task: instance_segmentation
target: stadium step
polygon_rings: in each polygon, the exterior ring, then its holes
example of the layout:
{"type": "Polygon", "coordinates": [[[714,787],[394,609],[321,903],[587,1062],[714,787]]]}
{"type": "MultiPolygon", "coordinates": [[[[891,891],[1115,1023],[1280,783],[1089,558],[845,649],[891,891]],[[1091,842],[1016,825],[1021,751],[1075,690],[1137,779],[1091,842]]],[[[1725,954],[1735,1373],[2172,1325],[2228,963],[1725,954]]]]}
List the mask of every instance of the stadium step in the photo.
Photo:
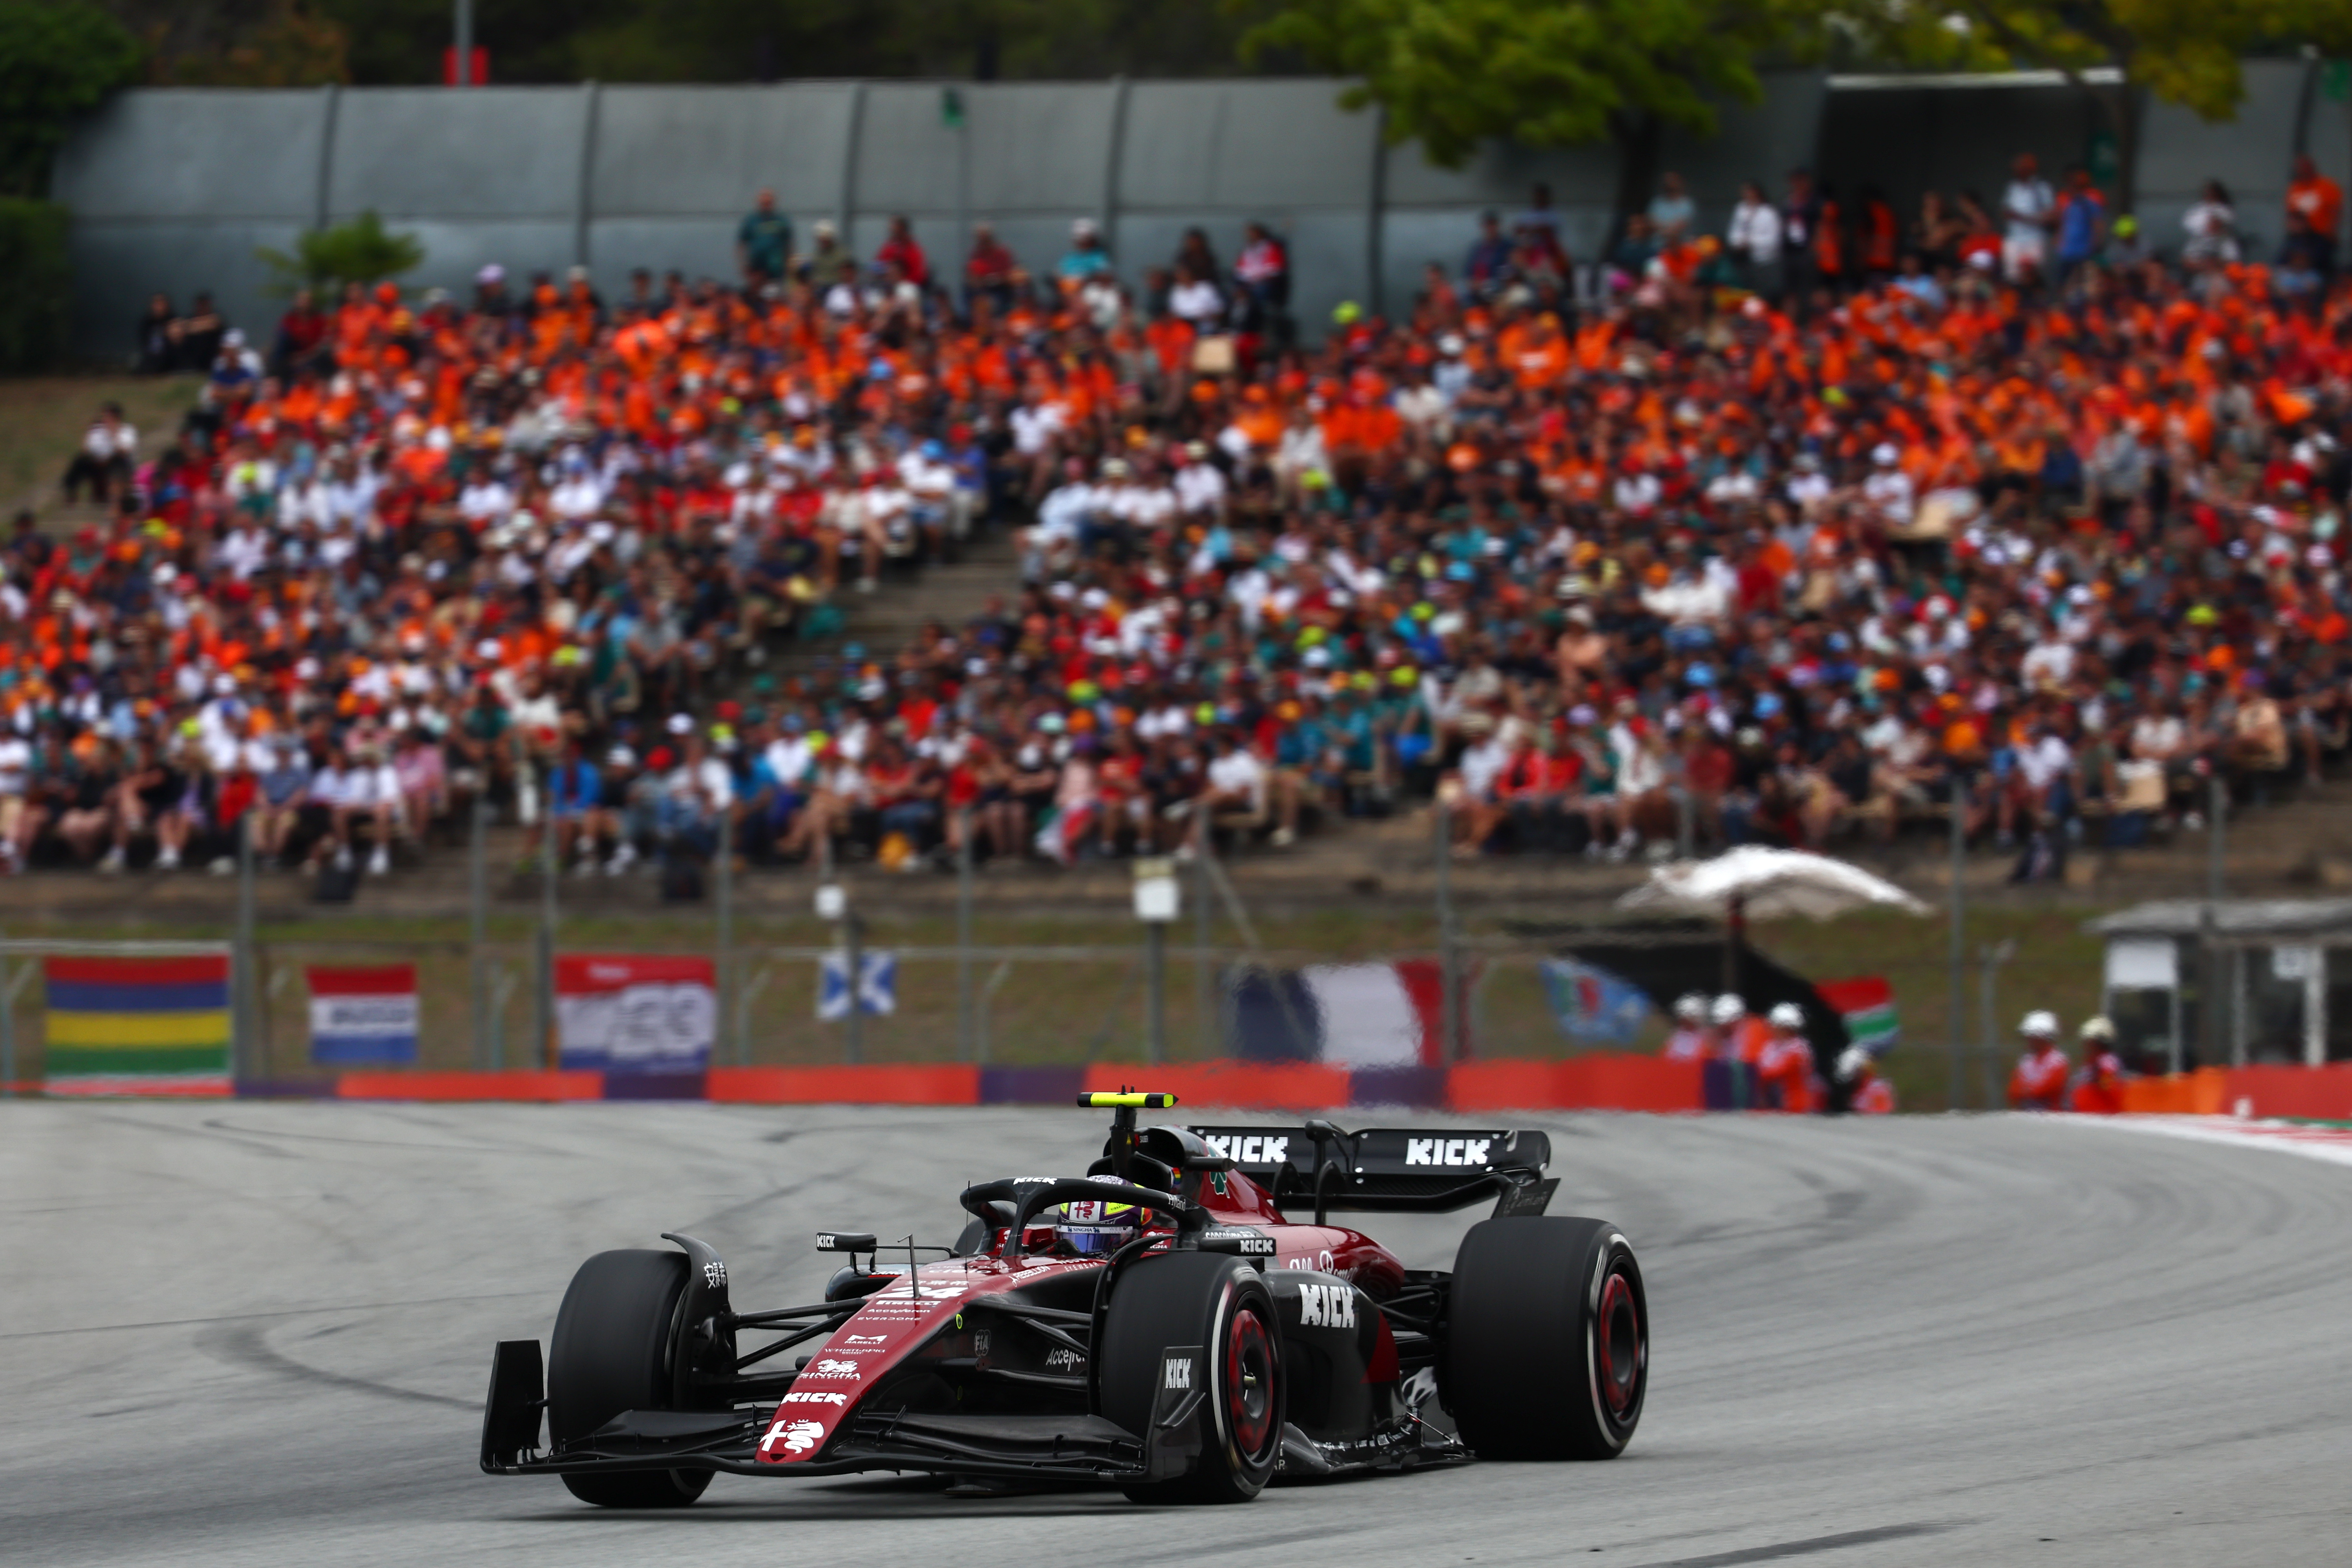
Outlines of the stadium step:
{"type": "Polygon", "coordinates": [[[1017,549],[1005,531],[994,530],[969,541],[956,562],[926,565],[911,581],[886,574],[874,595],[865,596],[850,587],[836,595],[833,603],[844,612],[845,623],[839,633],[818,639],[795,640],[767,667],[780,678],[808,675],[821,660],[837,658],[845,647],[857,646],[868,660],[888,663],[931,621],[957,631],[996,596],[1013,603],[1020,591],[1017,549]]]}

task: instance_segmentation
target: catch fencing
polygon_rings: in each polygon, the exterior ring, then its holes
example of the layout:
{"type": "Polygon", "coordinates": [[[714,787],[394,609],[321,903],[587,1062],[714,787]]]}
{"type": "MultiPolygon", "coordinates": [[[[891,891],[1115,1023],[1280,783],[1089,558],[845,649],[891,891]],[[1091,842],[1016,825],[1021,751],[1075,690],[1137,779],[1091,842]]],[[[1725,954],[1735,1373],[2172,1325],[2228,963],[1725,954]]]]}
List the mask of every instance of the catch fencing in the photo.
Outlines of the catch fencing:
{"type": "MultiPolygon", "coordinates": [[[[523,931],[509,912],[493,922],[488,835],[472,836],[470,935],[445,940],[259,931],[252,859],[242,856],[230,940],[194,944],[0,940],[0,1080],[14,1092],[55,1092],[51,1046],[88,1023],[58,1032],[59,963],[95,959],[132,966],[103,976],[123,986],[179,982],[135,967],[204,959],[218,965],[224,1079],[242,1094],[333,1094],[362,1079],[375,1092],[490,1092],[474,1075],[524,1075],[538,1098],[571,1070],[583,1095],[704,1095],[728,1073],[828,1068],[958,1068],[991,1075],[994,1093],[1050,1099],[1084,1074],[1141,1075],[1223,1062],[1321,1070],[1350,1098],[1455,1104],[1453,1075],[1472,1065],[1654,1059],[1677,994],[1738,989],[1759,1014],[1777,1000],[1799,1001],[1824,1067],[1849,1039],[1832,981],[1882,982],[1898,1031],[1880,1062],[1908,1109],[2000,1105],[2019,1012],[2048,1006],[2076,1021],[2099,1005],[2099,946],[2072,913],[2032,930],[1993,910],[1966,916],[1957,972],[1942,921],[1776,926],[1755,945],[1727,946],[1723,927],[1693,922],[1465,920],[1454,897],[1450,824],[1438,817],[1428,850],[1432,900],[1418,915],[1391,894],[1383,930],[1427,935],[1343,952],[1269,942],[1216,855],[1143,866],[1167,893],[1157,920],[1111,919],[1083,942],[994,942],[973,910],[974,868],[958,867],[953,938],[909,940],[903,923],[868,917],[851,900],[870,879],[814,876],[831,940],[777,942],[745,934],[736,870],[714,866],[702,902],[616,923],[569,907],[565,879],[529,871],[535,906],[523,931]]],[[[1665,1089],[1619,1087],[1605,1102],[1685,1109],[1665,1089]]],[[[1738,1082],[1707,1088],[1705,1104],[1750,1104],[1753,1093],[1738,1082]]]]}

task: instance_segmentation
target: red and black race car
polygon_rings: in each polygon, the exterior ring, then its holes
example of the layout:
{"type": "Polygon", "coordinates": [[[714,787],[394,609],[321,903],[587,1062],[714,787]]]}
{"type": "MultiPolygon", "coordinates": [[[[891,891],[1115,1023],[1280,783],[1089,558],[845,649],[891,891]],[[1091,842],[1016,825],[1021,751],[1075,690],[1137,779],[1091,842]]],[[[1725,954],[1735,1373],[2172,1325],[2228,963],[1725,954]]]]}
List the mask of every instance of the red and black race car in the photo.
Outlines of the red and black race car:
{"type": "Polygon", "coordinates": [[[1170,1108],[1172,1095],[1086,1094],[1078,1103],[1114,1111],[1106,1153],[1083,1178],[1023,1177],[977,1184],[960,1194],[969,1223],[950,1248],[827,1231],[817,1247],[848,1256],[818,1303],[737,1311],[720,1257],[692,1236],[666,1235],[679,1250],[614,1250],[588,1259],[565,1293],[544,1365],[538,1341],[501,1342],[494,1356],[479,1463],[494,1475],[559,1475],[576,1498],[610,1508],[677,1507],[697,1499],[716,1471],[781,1478],[875,1470],[941,1472],[976,1486],[1076,1480],[1114,1484],[1138,1500],[1247,1501],[1271,1481],[1494,1458],[1613,1458],[1633,1436],[1647,1390],[1648,1311],[1641,1271],[1626,1237],[1603,1220],[1544,1216],[1555,1187],[1544,1133],[1288,1126],[1138,1127],[1137,1110],[1170,1108]],[[1491,1201],[1494,1215],[1469,1227],[1450,1272],[1410,1269],[1369,1237],[1328,1223],[1331,1211],[1447,1212],[1491,1201]]]}

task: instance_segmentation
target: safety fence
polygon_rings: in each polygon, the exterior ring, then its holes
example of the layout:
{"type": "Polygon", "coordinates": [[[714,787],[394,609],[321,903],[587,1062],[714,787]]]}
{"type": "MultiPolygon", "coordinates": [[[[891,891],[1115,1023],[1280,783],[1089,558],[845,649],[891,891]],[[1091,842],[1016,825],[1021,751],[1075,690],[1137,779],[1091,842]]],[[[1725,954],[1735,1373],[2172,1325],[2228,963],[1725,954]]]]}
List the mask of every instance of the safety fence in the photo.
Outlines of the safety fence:
{"type": "Polygon", "coordinates": [[[1756,1102],[1756,1088],[1738,1066],[1660,1060],[1667,1018],[1633,981],[1545,940],[1465,939],[1438,951],[1370,957],[1226,947],[1173,948],[1159,934],[1132,945],[768,946],[575,952],[537,941],[440,942],[313,938],[205,943],[0,941],[0,1079],[11,1092],[557,1100],[663,1098],[949,1103],[1050,1102],[1089,1088],[1150,1079],[1219,1103],[1590,1106],[1653,1110],[1736,1109],[1756,1102]]]}

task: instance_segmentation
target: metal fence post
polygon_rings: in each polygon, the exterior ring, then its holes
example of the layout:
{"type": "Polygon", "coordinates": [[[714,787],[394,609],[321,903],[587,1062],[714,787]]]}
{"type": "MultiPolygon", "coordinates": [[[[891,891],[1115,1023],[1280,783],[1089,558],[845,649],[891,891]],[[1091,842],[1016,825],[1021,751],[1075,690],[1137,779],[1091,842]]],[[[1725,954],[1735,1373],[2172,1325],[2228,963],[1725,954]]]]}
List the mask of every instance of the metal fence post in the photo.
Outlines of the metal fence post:
{"type": "Polygon", "coordinates": [[[249,809],[238,817],[236,854],[237,892],[234,961],[232,1083],[255,1076],[253,1056],[257,1043],[257,1005],[256,879],[253,812],[249,809]]]}
{"type": "Polygon", "coordinates": [[[847,987],[847,1007],[845,1018],[845,1059],[853,1065],[862,1062],[863,1008],[860,984],[862,966],[862,922],[856,911],[853,908],[845,912],[843,926],[847,987]]]}
{"type": "Polygon", "coordinates": [[[975,1047],[971,947],[971,927],[973,889],[972,819],[969,806],[958,810],[956,933],[956,1059],[961,1062],[971,1061],[975,1047]]]}
{"type": "Polygon", "coordinates": [[[535,1019],[538,1066],[552,1068],[558,1062],[554,969],[560,868],[555,841],[554,791],[555,781],[551,765],[547,768],[541,801],[541,913],[537,935],[535,1019]]]}
{"type": "Polygon", "coordinates": [[[1451,810],[1443,800],[1433,802],[1436,909],[1439,931],[1441,977],[1441,1024],[1444,1036],[1441,1052],[1442,1059],[1451,1064],[1462,1057],[1461,1001],[1455,926],[1450,889],[1451,839],[1451,810]]]}
{"type": "Polygon", "coordinates": [[[487,941],[488,874],[487,862],[487,825],[489,809],[486,795],[478,790],[471,799],[468,853],[469,942],[469,1005],[471,1019],[471,1057],[478,1069],[490,1066],[491,1042],[490,1035],[487,941]]]}
{"type": "Polygon", "coordinates": [[[1957,770],[1952,776],[1949,808],[1950,837],[1948,1034],[1951,1110],[1963,1110],[1965,1099],[1966,1012],[1965,900],[1963,882],[1966,851],[1968,785],[1957,770]]]}
{"type": "MultiPolygon", "coordinates": [[[[0,1098],[15,1098],[16,1094],[16,1061],[15,1019],[16,991],[12,980],[13,960],[4,952],[0,952],[0,1098]]],[[[5,939],[5,932],[0,932],[0,939],[5,939]]]]}
{"type": "MultiPolygon", "coordinates": [[[[2219,905],[2224,897],[2226,857],[2226,819],[2229,799],[2226,782],[2219,766],[2209,766],[2209,845],[2206,895],[2200,911],[2200,927],[2201,967],[2198,1066],[2217,1066],[2222,1058],[2224,979],[2218,929],[2219,905]]],[[[2186,1069],[2185,1044],[2175,1035],[2170,1070],[2177,1073],[2186,1069]]]]}
{"type": "MultiPolygon", "coordinates": [[[[733,872],[736,828],[732,801],[720,809],[719,839],[714,869],[715,931],[714,995],[716,1016],[722,1021],[731,1017],[730,1007],[733,929],[733,872]]],[[[748,1039],[739,1029],[732,1043],[732,1056],[739,1065],[748,1065],[748,1039]]]]}
{"type": "Polygon", "coordinates": [[[1166,921],[1154,920],[1145,921],[1147,939],[1147,1014],[1148,1019],[1147,1058],[1154,1067],[1167,1061],[1166,1015],[1166,921]]]}
{"type": "Polygon", "coordinates": [[[1997,1007],[1997,983],[1999,967],[2012,959],[2018,948],[2013,938],[1980,949],[1981,976],[1981,1019],[1983,1035],[1985,1102],[1988,1108],[1998,1108],[2004,1099],[2000,1065],[2001,1034],[1997,1007]]]}
{"type": "Polygon", "coordinates": [[[1215,994],[1213,963],[1211,952],[1213,931],[1211,858],[1214,848],[1206,808],[1196,802],[1192,824],[1196,878],[1195,913],[1195,1002],[1202,1059],[1214,1059],[1220,1054],[1221,1022],[1215,994]]]}

